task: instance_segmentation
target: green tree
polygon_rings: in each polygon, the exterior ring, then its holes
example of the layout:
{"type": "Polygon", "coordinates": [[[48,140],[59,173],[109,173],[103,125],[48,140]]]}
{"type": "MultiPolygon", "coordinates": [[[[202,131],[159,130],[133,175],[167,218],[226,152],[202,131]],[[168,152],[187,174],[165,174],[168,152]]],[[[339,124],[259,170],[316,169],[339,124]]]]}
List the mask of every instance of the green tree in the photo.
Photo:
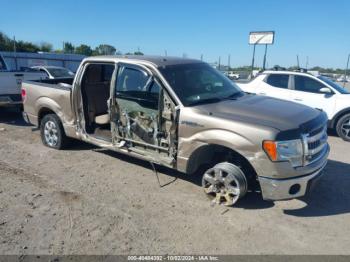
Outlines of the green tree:
{"type": "Polygon", "coordinates": [[[135,53],[134,51],[134,55],[141,55],[141,56],[145,54],[140,51],[136,51],[135,53]]]}
{"type": "Polygon", "coordinates": [[[99,55],[114,55],[116,52],[116,48],[113,46],[106,44],[100,44],[97,48],[96,46],[95,52],[99,55]]]}
{"type": "Polygon", "coordinates": [[[75,49],[73,44],[69,42],[64,42],[63,52],[66,53],[74,53],[74,49],[75,49]]]}
{"type": "Polygon", "coordinates": [[[20,41],[16,41],[16,51],[21,52],[28,52],[35,53],[39,51],[40,51],[40,47],[30,42],[26,42],[21,40],[20,41]]]}
{"type": "Polygon", "coordinates": [[[1,32],[0,33],[0,50],[3,51],[12,51],[13,49],[13,40],[12,40],[5,34],[1,32]]]}
{"type": "Polygon", "coordinates": [[[84,44],[80,44],[82,45],[76,47],[75,49],[75,53],[84,55],[89,56],[91,56],[93,52],[90,46],[84,44]]]}
{"type": "Polygon", "coordinates": [[[50,52],[54,49],[53,48],[52,44],[51,44],[47,42],[41,42],[40,45],[40,51],[46,52],[50,52]]]}

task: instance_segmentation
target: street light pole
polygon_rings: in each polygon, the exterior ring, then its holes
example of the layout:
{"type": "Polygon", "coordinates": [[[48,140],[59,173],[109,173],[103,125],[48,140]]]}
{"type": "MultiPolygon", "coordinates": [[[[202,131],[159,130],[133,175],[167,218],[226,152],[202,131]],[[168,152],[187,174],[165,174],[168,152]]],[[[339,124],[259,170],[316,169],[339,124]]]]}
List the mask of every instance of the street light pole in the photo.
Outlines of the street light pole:
{"type": "Polygon", "coordinates": [[[263,62],[263,70],[267,69],[266,68],[266,63],[267,49],[267,43],[265,46],[265,50],[263,62]]]}
{"type": "Polygon", "coordinates": [[[255,54],[256,44],[254,44],[253,49],[252,66],[251,64],[251,78],[253,75],[254,66],[255,54]]]}
{"type": "Polygon", "coordinates": [[[230,71],[230,63],[231,57],[229,53],[228,58],[228,71],[230,71]]]}

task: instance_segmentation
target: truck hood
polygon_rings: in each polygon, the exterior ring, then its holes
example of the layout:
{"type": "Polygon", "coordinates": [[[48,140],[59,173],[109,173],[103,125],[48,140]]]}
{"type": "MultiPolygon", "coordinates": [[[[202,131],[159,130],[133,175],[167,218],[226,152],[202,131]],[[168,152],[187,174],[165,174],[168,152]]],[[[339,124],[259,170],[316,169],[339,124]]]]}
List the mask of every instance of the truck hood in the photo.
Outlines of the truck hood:
{"type": "Polygon", "coordinates": [[[230,120],[246,122],[251,124],[267,126],[283,131],[294,129],[299,129],[304,124],[316,118],[320,115],[320,111],[297,103],[287,101],[269,97],[254,95],[245,95],[234,100],[224,100],[220,102],[196,106],[202,113],[210,114],[214,117],[219,117],[230,120]]]}

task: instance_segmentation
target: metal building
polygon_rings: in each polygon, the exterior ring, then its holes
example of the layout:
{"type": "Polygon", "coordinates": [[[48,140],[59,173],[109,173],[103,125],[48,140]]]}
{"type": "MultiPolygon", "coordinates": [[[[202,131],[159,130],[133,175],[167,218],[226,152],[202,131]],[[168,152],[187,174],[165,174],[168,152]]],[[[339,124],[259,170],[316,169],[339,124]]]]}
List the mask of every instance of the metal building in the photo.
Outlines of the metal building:
{"type": "Polygon", "coordinates": [[[67,68],[75,73],[80,63],[85,57],[84,55],[72,54],[45,53],[37,53],[15,52],[17,53],[11,52],[5,52],[1,51],[0,53],[3,57],[10,70],[19,70],[33,66],[42,65],[59,66],[67,68]]]}

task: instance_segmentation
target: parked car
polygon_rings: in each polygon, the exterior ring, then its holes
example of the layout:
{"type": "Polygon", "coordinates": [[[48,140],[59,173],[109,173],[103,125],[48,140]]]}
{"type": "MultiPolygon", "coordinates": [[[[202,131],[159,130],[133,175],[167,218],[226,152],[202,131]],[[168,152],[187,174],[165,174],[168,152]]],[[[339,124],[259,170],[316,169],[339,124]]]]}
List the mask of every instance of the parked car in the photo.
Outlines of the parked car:
{"type": "Polygon", "coordinates": [[[9,70],[4,60],[0,54],[0,107],[18,106],[22,106],[21,93],[21,81],[26,80],[45,79],[46,77],[45,73],[39,72],[15,71],[9,70]]]}
{"type": "Polygon", "coordinates": [[[323,111],[327,114],[328,120],[328,127],[336,130],[337,134],[346,141],[350,141],[350,92],[346,89],[332,81],[328,78],[323,76],[314,76],[304,72],[284,71],[265,71],[249,83],[243,83],[239,84],[240,88],[246,92],[259,94],[291,101],[306,105],[323,111]]]}
{"type": "Polygon", "coordinates": [[[51,66],[34,66],[30,68],[32,69],[46,73],[48,78],[50,79],[65,78],[74,78],[74,73],[68,69],[63,67],[51,66]]]}
{"type": "Polygon", "coordinates": [[[229,72],[228,75],[229,78],[233,80],[238,80],[240,78],[240,74],[232,72],[229,72]]]}
{"type": "Polygon", "coordinates": [[[349,79],[347,77],[343,76],[342,76],[338,78],[337,81],[338,82],[345,83],[349,82],[349,79]]]}
{"type": "Polygon", "coordinates": [[[40,128],[42,142],[50,148],[61,149],[65,147],[70,138],[78,139],[112,150],[175,169],[187,174],[200,175],[205,193],[217,203],[230,206],[242,197],[258,183],[264,199],[275,200],[295,198],[305,194],[315,179],[320,176],[326,164],[329,151],[326,132],[327,118],[325,113],[296,103],[244,93],[231,81],[209,65],[201,61],[181,58],[137,56],[123,57],[113,56],[90,57],[83,60],[73,81],[59,79],[23,82],[22,87],[24,106],[24,117],[26,121],[40,128]]]}

